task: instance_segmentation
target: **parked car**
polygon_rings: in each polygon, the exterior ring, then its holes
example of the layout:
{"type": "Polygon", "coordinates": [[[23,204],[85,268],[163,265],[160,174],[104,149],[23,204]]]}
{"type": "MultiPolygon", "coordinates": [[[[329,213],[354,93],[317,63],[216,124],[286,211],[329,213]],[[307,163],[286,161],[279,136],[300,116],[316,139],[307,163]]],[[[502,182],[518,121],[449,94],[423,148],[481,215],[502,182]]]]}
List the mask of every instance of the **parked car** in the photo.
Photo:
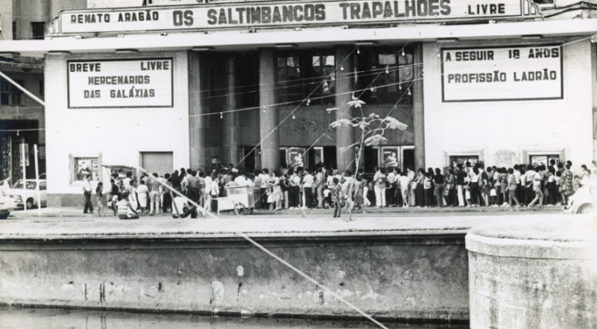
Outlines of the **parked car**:
{"type": "Polygon", "coordinates": [[[0,219],[5,219],[9,217],[11,211],[15,209],[17,206],[16,201],[12,198],[8,196],[0,196],[0,219]]]}
{"type": "MultiPolygon", "coordinates": [[[[17,207],[22,208],[25,204],[27,209],[37,207],[38,203],[38,190],[37,181],[33,179],[26,179],[24,187],[22,180],[17,181],[11,189],[9,193],[12,198],[14,198],[17,204],[17,207]]],[[[47,205],[47,184],[46,180],[39,180],[39,195],[42,207],[47,205]]]]}
{"type": "Polygon", "coordinates": [[[589,187],[584,187],[576,191],[576,193],[571,196],[569,200],[569,205],[564,208],[564,214],[597,214],[597,190],[593,188],[589,187]]]}

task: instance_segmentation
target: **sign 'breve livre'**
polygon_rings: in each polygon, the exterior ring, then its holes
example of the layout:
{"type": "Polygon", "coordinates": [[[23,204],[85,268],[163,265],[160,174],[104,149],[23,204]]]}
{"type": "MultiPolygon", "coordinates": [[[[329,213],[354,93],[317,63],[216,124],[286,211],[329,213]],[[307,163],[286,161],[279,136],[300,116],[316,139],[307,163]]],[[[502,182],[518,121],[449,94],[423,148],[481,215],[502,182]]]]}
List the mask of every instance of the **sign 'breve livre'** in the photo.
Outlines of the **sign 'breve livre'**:
{"type": "Polygon", "coordinates": [[[65,11],[60,13],[60,32],[65,33],[168,30],[177,29],[199,29],[313,24],[327,25],[355,23],[432,20],[493,17],[511,17],[524,15],[521,0],[398,0],[394,1],[328,1],[307,3],[303,2],[285,2],[280,4],[262,3],[238,3],[226,5],[219,4],[201,5],[190,7],[166,7],[143,10],[135,9],[118,9],[107,11],[96,10],[78,11],[65,11]]]}

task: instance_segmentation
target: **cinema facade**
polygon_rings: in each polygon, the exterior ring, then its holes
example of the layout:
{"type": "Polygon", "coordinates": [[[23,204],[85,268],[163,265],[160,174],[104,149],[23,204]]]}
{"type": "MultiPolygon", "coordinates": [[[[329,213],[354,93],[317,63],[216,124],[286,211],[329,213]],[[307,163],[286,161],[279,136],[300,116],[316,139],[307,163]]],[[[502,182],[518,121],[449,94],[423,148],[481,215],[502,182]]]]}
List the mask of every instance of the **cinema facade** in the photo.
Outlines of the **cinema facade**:
{"type": "Polygon", "coordinates": [[[45,41],[7,42],[11,50],[29,56],[45,57],[46,133],[49,203],[56,206],[80,203],[82,173],[91,172],[94,182],[108,179],[102,165],[138,165],[161,174],[183,167],[210,169],[215,162],[237,164],[242,169],[277,168],[291,164],[297,154],[302,154],[305,167],[322,163],[338,169],[354,167],[355,149],[347,148],[360,136],[350,128],[329,129],[330,121],[370,114],[390,115],[409,126],[405,131],[385,131],[387,143],[364,149],[364,165],[367,173],[395,158],[402,168],[444,167],[455,162],[470,161],[499,166],[546,161],[552,158],[573,161],[576,167],[595,158],[596,50],[590,36],[597,32],[593,11],[572,3],[538,4],[525,0],[410,1],[216,2],[201,4],[189,0],[166,6],[164,0],[136,8],[97,8],[62,12],[48,28],[45,41]],[[346,105],[354,96],[364,101],[363,112],[346,105]]]}

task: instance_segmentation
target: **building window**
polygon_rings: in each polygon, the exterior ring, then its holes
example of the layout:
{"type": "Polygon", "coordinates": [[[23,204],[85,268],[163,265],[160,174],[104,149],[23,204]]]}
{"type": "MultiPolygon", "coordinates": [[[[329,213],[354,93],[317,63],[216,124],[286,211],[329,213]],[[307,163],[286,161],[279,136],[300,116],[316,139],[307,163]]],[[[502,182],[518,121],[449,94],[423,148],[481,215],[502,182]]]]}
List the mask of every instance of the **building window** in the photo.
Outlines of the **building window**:
{"type": "Polygon", "coordinates": [[[32,39],[36,40],[40,40],[44,39],[45,33],[45,27],[46,23],[44,22],[31,22],[32,34],[32,39]]]}
{"type": "Polygon", "coordinates": [[[334,97],[335,91],[335,58],[332,54],[318,53],[294,52],[292,53],[280,54],[277,59],[278,79],[278,101],[282,103],[299,102],[309,97],[309,104],[332,104],[336,101],[334,97]]]}
{"type": "Polygon", "coordinates": [[[450,158],[450,163],[452,167],[456,167],[460,163],[463,167],[466,166],[467,162],[471,165],[474,166],[475,164],[480,163],[479,156],[473,155],[451,155],[450,158]]]}
{"type": "MultiPolygon", "coordinates": [[[[0,77],[0,105],[9,105],[14,106],[23,105],[23,92],[15,86],[6,80],[0,77]]],[[[18,84],[22,86],[24,85],[24,80],[13,80],[18,84]]]]}
{"type": "Polygon", "coordinates": [[[101,181],[101,156],[87,156],[79,157],[70,155],[70,182],[82,181],[86,175],[90,175],[92,181],[101,181]]]}
{"type": "Polygon", "coordinates": [[[355,61],[355,75],[356,79],[355,84],[356,94],[362,100],[369,104],[387,104],[391,103],[408,104],[412,104],[413,99],[414,61],[413,50],[409,46],[404,48],[388,49],[360,49],[355,61]]]}
{"type": "Polygon", "coordinates": [[[12,38],[13,40],[17,40],[17,25],[16,21],[13,21],[12,24],[12,38]]]}

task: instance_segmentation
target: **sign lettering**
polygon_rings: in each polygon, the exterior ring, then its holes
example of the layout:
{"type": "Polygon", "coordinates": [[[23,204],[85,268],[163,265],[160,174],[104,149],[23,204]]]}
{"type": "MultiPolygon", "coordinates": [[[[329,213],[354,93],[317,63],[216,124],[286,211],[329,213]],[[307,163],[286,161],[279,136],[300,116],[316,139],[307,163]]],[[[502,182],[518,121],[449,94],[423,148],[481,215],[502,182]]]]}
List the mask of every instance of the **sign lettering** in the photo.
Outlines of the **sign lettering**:
{"type": "Polygon", "coordinates": [[[60,13],[61,33],[109,32],[132,31],[169,30],[194,28],[198,29],[292,25],[300,24],[337,25],[351,23],[392,22],[415,20],[436,20],[476,18],[492,18],[536,15],[536,8],[522,9],[534,5],[526,0],[393,0],[391,1],[323,1],[310,3],[300,2],[284,2],[277,4],[262,4],[232,3],[225,5],[220,3],[196,5],[191,7],[180,8],[166,7],[147,9],[115,9],[108,11],[94,10],[76,11],[64,11],[60,13]]]}
{"type": "Polygon", "coordinates": [[[518,100],[559,99],[563,98],[562,62],[563,58],[561,45],[544,46],[465,49],[443,49],[441,54],[442,66],[442,93],[444,102],[518,100]]]}
{"type": "Polygon", "coordinates": [[[67,61],[68,78],[69,108],[116,108],[139,107],[173,107],[173,58],[160,58],[158,59],[104,60],[91,61],[83,60],[77,60],[67,61]]]}

